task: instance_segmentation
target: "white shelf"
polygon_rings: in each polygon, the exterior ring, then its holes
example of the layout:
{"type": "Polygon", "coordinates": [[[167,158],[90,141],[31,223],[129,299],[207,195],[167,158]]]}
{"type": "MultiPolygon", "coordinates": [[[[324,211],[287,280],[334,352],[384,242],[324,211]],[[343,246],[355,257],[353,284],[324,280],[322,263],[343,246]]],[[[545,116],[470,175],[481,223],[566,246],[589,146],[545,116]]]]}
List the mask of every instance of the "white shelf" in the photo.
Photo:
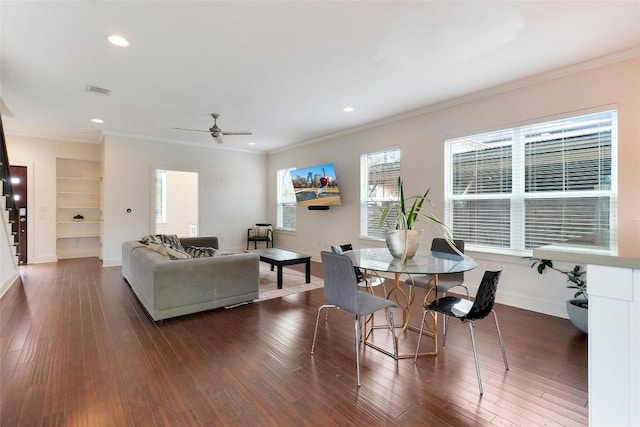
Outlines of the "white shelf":
{"type": "Polygon", "coordinates": [[[57,179],[60,180],[82,181],[89,181],[96,182],[94,181],[100,182],[101,178],[99,177],[86,177],[66,176],[58,176],[57,179]]]}
{"type": "Polygon", "coordinates": [[[99,195],[102,193],[98,192],[86,192],[66,191],[60,191],[56,193],[59,195],[99,195]]]}
{"type": "Polygon", "coordinates": [[[99,223],[102,221],[100,220],[90,220],[86,219],[82,221],[57,221],[57,224],[68,224],[93,223],[99,223]]]}
{"type": "Polygon", "coordinates": [[[86,234],[79,233],[75,234],[71,234],[57,235],[58,240],[59,239],[76,238],[96,238],[100,237],[99,233],[88,233],[86,234]]]}

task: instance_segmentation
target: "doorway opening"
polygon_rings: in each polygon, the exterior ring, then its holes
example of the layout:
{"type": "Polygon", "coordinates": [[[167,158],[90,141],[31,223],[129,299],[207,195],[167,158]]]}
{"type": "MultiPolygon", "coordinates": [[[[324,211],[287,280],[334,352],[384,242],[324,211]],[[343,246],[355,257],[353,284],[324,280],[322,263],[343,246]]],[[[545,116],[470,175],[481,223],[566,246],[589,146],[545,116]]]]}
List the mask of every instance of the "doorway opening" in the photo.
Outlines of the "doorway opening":
{"type": "Polygon", "coordinates": [[[180,237],[191,236],[198,236],[198,173],[163,169],[155,169],[155,234],[174,234],[180,237]]]}

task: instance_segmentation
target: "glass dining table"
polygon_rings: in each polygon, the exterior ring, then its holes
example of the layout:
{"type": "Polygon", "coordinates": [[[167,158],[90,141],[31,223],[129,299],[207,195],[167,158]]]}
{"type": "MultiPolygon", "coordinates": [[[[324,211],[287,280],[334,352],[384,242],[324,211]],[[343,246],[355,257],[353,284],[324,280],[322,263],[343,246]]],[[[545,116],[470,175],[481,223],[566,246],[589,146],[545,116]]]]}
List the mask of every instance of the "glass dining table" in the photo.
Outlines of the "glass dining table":
{"type": "MultiPolygon", "coordinates": [[[[364,270],[365,277],[382,273],[392,273],[394,278],[394,285],[384,297],[394,300],[402,311],[402,322],[395,325],[396,331],[395,338],[396,342],[395,348],[399,349],[399,338],[409,330],[419,331],[421,328],[409,324],[410,310],[415,298],[415,287],[413,283],[413,276],[427,274],[435,276],[430,288],[426,290],[426,294],[423,302],[427,301],[437,285],[437,274],[454,273],[472,270],[477,266],[476,262],[468,256],[431,251],[419,252],[412,258],[403,261],[392,256],[387,248],[367,248],[343,252],[352,260],[354,266],[364,270]],[[405,281],[400,282],[401,275],[408,275],[410,284],[403,287],[405,281]]],[[[427,322],[424,334],[431,337],[433,341],[433,351],[429,352],[419,353],[419,356],[430,356],[437,355],[438,344],[437,333],[437,317],[436,313],[430,313],[430,318],[425,321],[427,322]]],[[[378,327],[373,325],[373,319],[370,318],[370,331],[364,333],[364,344],[390,356],[400,358],[413,358],[415,354],[395,354],[387,349],[372,342],[370,338],[372,329],[378,327]]],[[[373,292],[371,286],[368,291],[373,292]]],[[[382,328],[388,326],[378,326],[382,328]]]]}

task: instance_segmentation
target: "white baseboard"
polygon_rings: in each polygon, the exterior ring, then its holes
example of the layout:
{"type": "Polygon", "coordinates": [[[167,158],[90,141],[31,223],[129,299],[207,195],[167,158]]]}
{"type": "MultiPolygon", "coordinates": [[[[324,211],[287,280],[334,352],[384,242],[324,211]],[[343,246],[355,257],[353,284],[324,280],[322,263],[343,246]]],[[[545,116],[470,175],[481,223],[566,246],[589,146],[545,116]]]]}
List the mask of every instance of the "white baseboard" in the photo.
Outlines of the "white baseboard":
{"type": "Polygon", "coordinates": [[[525,296],[505,293],[498,292],[496,301],[499,303],[535,312],[554,316],[566,319],[568,319],[568,315],[566,310],[565,301],[560,302],[556,301],[544,300],[525,296]]]}
{"type": "Polygon", "coordinates": [[[10,275],[0,288],[0,300],[4,295],[14,284],[18,282],[19,274],[20,273],[16,271],[16,272],[10,275]]]}
{"type": "Polygon", "coordinates": [[[30,258],[28,261],[29,264],[47,263],[52,262],[57,262],[58,260],[57,256],[53,255],[48,255],[50,256],[42,256],[30,258]]]}
{"type": "Polygon", "coordinates": [[[109,267],[118,266],[122,265],[122,259],[120,258],[103,258],[102,263],[103,267],[109,267]]]}

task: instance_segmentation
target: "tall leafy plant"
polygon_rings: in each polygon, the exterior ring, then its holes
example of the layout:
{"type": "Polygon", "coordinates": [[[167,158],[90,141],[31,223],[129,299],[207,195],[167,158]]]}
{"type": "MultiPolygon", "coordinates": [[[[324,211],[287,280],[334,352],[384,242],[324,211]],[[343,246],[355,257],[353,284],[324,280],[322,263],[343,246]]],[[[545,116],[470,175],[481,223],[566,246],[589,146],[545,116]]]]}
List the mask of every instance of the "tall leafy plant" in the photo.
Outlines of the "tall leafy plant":
{"type": "MultiPolygon", "coordinates": [[[[463,255],[457,248],[454,243],[452,234],[448,227],[438,218],[432,213],[426,209],[425,204],[434,206],[433,202],[428,197],[430,189],[427,189],[423,195],[414,195],[406,197],[405,194],[402,178],[398,177],[397,185],[399,198],[395,201],[382,209],[380,218],[378,224],[378,228],[383,228],[385,224],[390,224],[391,230],[414,230],[418,221],[423,220],[436,229],[445,239],[453,250],[460,255],[463,255]],[[391,214],[393,220],[388,220],[391,214]]],[[[409,237],[409,233],[404,233],[404,241],[405,247],[401,260],[404,264],[407,254],[406,248],[409,237]]]]}
{"type": "Polygon", "coordinates": [[[552,261],[547,259],[533,258],[528,258],[533,261],[531,268],[535,267],[538,273],[541,274],[548,268],[556,271],[566,276],[569,283],[567,288],[578,289],[573,298],[583,297],[585,301],[588,301],[587,286],[587,282],[583,278],[583,276],[586,272],[579,265],[575,265],[572,270],[565,271],[554,267],[552,261]]]}
{"type": "Polygon", "coordinates": [[[399,176],[397,182],[399,199],[383,208],[381,214],[378,224],[378,228],[383,228],[389,219],[389,215],[394,211],[395,217],[390,222],[392,229],[401,230],[413,230],[419,220],[424,220],[442,233],[445,238],[452,239],[452,235],[448,227],[432,213],[423,207],[425,202],[430,205],[435,206],[428,196],[430,189],[427,189],[423,195],[414,195],[405,197],[402,178],[399,176]]]}

